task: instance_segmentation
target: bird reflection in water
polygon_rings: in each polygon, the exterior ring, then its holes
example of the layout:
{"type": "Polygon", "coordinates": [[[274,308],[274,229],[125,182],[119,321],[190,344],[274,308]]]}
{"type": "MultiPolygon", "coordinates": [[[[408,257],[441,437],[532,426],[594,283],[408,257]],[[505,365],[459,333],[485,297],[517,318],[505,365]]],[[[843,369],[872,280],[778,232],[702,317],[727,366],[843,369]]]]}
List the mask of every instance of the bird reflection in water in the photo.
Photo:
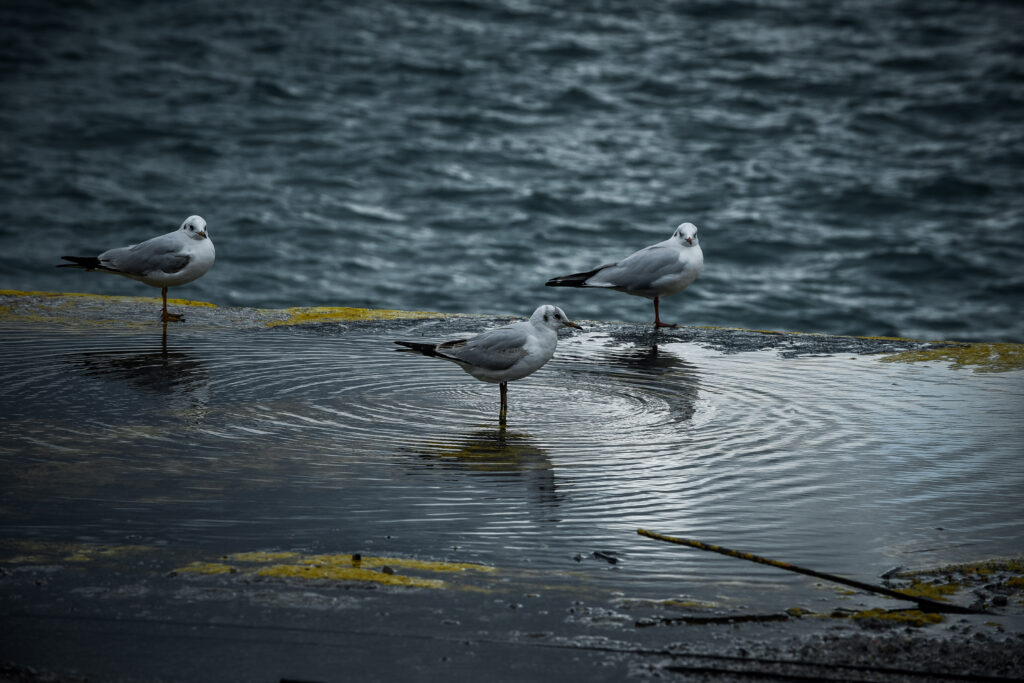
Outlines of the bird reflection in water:
{"type": "Polygon", "coordinates": [[[578,347],[571,356],[569,351],[563,354],[570,372],[576,374],[576,381],[581,384],[594,383],[599,386],[593,390],[598,394],[608,390],[599,387],[609,380],[628,385],[647,394],[659,397],[670,407],[677,421],[687,421],[695,414],[700,388],[700,374],[697,365],[687,360],[668,344],[659,344],[660,333],[656,331],[638,336],[632,333],[604,340],[600,347],[578,347]]]}
{"type": "Polygon", "coordinates": [[[652,343],[648,346],[640,345],[630,348],[614,350],[608,353],[606,359],[612,366],[627,368],[647,375],[680,375],[689,374],[696,370],[696,366],[670,351],[659,348],[658,343],[652,343]]]}
{"type": "Polygon", "coordinates": [[[423,443],[416,451],[430,467],[439,466],[478,475],[505,482],[525,482],[531,501],[556,506],[561,498],[557,492],[553,466],[546,451],[535,443],[529,435],[509,430],[503,420],[497,426],[480,428],[448,439],[438,438],[423,443]]]}
{"type": "Polygon", "coordinates": [[[169,348],[167,338],[167,324],[165,321],[159,348],[92,351],[78,353],[75,357],[76,363],[82,367],[86,376],[94,380],[105,380],[126,384],[143,392],[148,397],[160,396],[172,399],[171,407],[186,410],[191,418],[197,418],[203,415],[209,400],[209,380],[203,361],[194,354],[169,348]]]}

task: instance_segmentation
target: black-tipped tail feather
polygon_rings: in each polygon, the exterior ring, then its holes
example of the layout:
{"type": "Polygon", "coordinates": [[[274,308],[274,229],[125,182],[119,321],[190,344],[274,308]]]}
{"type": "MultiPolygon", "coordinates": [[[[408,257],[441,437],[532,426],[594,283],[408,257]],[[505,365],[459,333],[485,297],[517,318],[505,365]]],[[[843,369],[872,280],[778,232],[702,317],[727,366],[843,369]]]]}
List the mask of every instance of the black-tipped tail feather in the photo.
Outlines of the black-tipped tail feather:
{"type": "Polygon", "coordinates": [[[585,287],[588,279],[595,275],[600,271],[612,264],[603,265],[590,271],[563,276],[550,279],[545,284],[552,287],[585,287]]]}
{"type": "Polygon", "coordinates": [[[466,340],[460,339],[445,342],[438,344],[402,341],[393,342],[406,348],[397,351],[409,351],[416,352],[429,357],[437,357],[456,362],[459,362],[459,360],[442,352],[447,349],[451,349],[460,347],[466,344],[466,340]]]}
{"type": "Polygon", "coordinates": [[[409,350],[417,352],[427,356],[438,356],[436,344],[404,341],[395,341],[394,343],[407,348],[402,350],[409,350]]]}
{"type": "Polygon", "coordinates": [[[58,264],[57,267],[81,268],[89,270],[108,270],[100,264],[100,260],[96,257],[61,256],[62,259],[73,262],[66,264],[58,264]]]}

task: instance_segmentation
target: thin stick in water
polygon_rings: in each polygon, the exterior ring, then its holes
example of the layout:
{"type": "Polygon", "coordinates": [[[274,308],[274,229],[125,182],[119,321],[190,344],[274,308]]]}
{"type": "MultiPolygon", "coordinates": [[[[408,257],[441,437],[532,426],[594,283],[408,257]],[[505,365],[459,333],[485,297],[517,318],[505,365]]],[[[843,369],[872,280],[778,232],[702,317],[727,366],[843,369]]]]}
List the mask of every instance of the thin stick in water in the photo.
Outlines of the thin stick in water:
{"type": "Polygon", "coordinates": [[[924,597],[910,595],[881,586],[873,585],[836,575],[810,569],[775,560],[761,556],[695,540],[664,535],[639,528],[636,533],[653,539],[691,547],[763,564],[795,572],[903,600],[914,601],[924,612],[975,614],[984,613],[981,611],[953,604],[935,601],[924,597]]]}

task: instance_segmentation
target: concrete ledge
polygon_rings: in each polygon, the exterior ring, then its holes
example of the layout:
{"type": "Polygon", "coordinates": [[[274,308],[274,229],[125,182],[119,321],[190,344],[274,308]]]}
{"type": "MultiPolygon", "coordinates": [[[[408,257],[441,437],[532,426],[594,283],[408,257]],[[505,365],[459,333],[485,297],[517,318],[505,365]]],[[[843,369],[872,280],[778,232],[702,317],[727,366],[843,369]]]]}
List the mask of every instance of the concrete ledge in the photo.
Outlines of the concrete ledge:
{"type": "MultiPolygon", "coordinates": [[[[969,368],[979,372],[1005,372],[1024,369],[1024,344],[925,340],[891,337],[851,337],[815,333],[712,327],[684,327],[656,332],[646,323],[584,321],[588,327],[614,331],[643,339],[698,343],[727,352],[777,350],[784,356],[835,354],[885,355],[883,361],[900,363],[943,362],[955,369],[969,368]]],[[[159,315],[160,299],[155,297],[113,296],[76,293],[0,290],[0,323],[33,323],[75,325],[113,325],[139,329],[160,325],[159,315]]],[[[186,321],[172,326],[189,326],[241,328],[432,319],[443,320],[479,318],[482,328],[498,324],[499,320],[491,316],[423,311],[345,307],[297,307],[278,309],[219,307],[212,303],[182,299],[168,299],[170,308],[185,308],[186,321]]]]}

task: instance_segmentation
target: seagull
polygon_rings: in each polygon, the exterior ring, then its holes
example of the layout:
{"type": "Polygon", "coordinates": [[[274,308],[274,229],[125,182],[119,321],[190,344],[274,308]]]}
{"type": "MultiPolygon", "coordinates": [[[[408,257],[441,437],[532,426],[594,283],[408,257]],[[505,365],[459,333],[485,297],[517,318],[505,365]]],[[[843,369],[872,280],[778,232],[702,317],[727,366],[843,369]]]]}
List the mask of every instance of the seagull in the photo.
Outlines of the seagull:
{"type": "Polygon", "coordinates": [[[528,321],[522,321],[489,330],[468,339],[451,340],[439,344],[402,341],[394,342],[406,348],[398,351],[410,351],[455,362],[466,372],[482,381],[500,384],[501,411],[505,411],[507,407],[507,383],[527,376],[538,370],[552,358],[557,344],[557,330],[564,327],[582,329],[579,325],[569,320],[561,308],[551,305],[542,305],[536,309],[528,321]]]}
{"type": "Polygon", "coordinates": [[[72,263],[57,266],[118,274],[140,281],[148,285],[161,288],[163,301],[162,318],[164,322],[183,320],[183,315],[169,313],[167,309],[167,287],[186,284],[204,275],[213,266],[215,258],[215,248],[208,234],[206,221],[197,214],[186,219],[178,230],[134,245],[107,250],[95,257],[61,256],[72,263]]]}
{"type": "Polygon", "coordinates": [[[660,321],[659,310],[659,299],[684,289],[695,281],[703,268],[703,254],[696,235],[697,229],[692,223],[686,222],[679,225],[669,239],[644,248],[616,263],[604,265],[590,271],[549,279],[546,286],[583,287],[599,287],[653,299],[655,315],[655,328],[678,326],[660,321]]]}

